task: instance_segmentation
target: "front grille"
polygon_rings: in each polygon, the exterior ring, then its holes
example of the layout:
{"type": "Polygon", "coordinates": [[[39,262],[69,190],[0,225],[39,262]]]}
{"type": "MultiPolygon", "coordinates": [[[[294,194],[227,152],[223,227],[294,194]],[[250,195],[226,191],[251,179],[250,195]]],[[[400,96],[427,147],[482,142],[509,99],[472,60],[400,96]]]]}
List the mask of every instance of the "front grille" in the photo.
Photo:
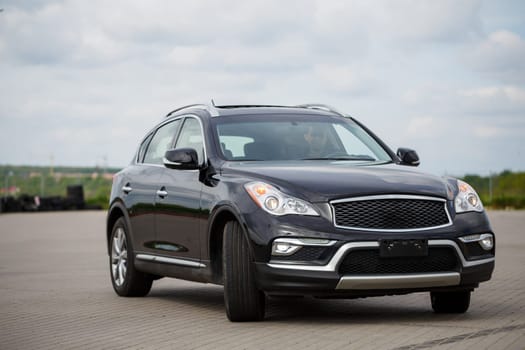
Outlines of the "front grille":
{"type": "Polygon", "coordinates": [[[446,204],[445,200],[432,198],[424,199],[420,197],[400,196],[399,197],[377,198],[377,197],[336,201],[332,203],[334,211],[335,225],[339,227],[383,231],[414,230],[419,230],[445,226],[451,223],[446,210],[446,204]]]}
{"type": "Polygon", "coordinates": [[[459,266],[457,256],[452,248],[444,247],[429,247],[428,256],[418,257],[405,257],[383,258],[380,257],[379,249],[374,249],[356,250],[349,252],[342,262],[339,267],[339,273],[343,275],[376,274],[395,274],[418,273],[457,271],[459,266]]]}

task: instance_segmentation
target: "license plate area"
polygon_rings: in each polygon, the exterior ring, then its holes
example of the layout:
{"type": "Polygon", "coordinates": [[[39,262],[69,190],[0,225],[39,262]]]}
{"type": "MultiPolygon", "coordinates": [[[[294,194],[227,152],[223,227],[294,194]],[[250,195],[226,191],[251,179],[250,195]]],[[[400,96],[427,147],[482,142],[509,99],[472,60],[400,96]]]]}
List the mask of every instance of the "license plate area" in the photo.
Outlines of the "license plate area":
{"type": "Polygon", "coordinates": [[[409,257],[428,256],[428,241],[423,239],[409,239],[407,240],[380,240],[380,257],[384,258],[399,257],[409,257]]]}

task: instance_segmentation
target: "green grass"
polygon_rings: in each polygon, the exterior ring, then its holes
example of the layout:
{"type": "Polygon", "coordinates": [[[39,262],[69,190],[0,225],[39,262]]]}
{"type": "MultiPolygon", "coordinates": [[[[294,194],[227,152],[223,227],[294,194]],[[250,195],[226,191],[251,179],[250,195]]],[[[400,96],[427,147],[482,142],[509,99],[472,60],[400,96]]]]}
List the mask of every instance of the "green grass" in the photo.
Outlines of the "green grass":
{"type": "Polygon", "coordinates": [[[10,187],[17,187],[18,191],[15,196],[24,194],[32,196],[39,196],[43,197],[58,196],[66,197],[67,193],[67,186],[72,185],[82,185],[84,189],[84,197],[87,204],[100,206],[103,208],[108,208],[112,181],[111,175],[119,170],[115,168],[104,169],[96,168],[64,167],[57,167],[52,170],[47,167],[23,166],[10,166],[2,165],[0,168],[1,189],[5,188],[6,184],[10,187]]]}

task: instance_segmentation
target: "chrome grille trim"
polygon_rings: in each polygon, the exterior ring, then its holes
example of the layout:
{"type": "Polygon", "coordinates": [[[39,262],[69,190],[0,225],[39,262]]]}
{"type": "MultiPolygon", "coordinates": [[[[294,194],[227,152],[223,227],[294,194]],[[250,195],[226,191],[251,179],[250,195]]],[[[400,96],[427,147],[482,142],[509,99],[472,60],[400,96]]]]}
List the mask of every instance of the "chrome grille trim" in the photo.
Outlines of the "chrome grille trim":
{"type": "Polygon", "coordinates": [[[447,207],[447,200],[443,198],[426,196],[410,195],[393,194],[389,195],[383,195],[365,196],[348,198],[330,201],[329,203],[332,211],[332,219],[334,227],[345,229],[351,229],[374,232],[415,232],[436,229],[451,226],[452,224],[452,220],[447,207]],[[448,221],[446,224],[428,227],[419,228],[397,229],[380,229],[351,226],[338,225],[336,221],[336,209],[333,204],[363,201],[386,200],[401,200],[424,200],[438,202],[442,202],[448,221]]]}

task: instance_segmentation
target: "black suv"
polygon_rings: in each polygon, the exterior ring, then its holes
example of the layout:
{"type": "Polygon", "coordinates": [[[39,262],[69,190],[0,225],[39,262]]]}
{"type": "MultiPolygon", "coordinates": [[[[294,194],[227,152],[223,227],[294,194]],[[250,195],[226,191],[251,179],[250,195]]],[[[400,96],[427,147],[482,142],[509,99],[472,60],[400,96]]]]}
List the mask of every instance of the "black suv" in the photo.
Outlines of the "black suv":
{"type": "Polygon", "coordinates": [[[171,112],[145,136],[129,166],[115,175],[107,220],[107,239],[112,284],[117,294],[123,296],[144,296],[150,291],[153,281],[164,276],[223,285],[227,317],[232,321],[263,320],[266,296],[302,296],[351,298],[429,291],[434,312],[463,313],[469,308],[471,292],[482,282],[490,279],[495,264],[495,237],[478,195],[466,182],[447,177],[442,178],[415,171],[413,167],[419,164],[417,152],[402,148],[395,153],[360,122],[325,105],[275,106],[249,105],[217,106],[213,105],[189,105],[171,112]]]}

